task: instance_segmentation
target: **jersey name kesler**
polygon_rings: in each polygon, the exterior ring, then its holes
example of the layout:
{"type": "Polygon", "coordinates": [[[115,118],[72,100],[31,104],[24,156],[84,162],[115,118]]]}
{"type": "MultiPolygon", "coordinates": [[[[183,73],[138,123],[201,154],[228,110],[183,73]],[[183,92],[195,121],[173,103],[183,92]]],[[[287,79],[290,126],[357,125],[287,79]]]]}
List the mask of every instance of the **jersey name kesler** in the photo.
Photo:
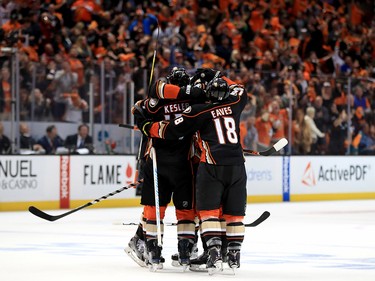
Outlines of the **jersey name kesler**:
{"type": "Polygon", "coordinates": [[[187,108],[189,107],[189,103],[178,103],[180,104],[175,104],[165,105],[164,108],[164,113],[169,114],[169,113],[182,112],[187,108]]]}

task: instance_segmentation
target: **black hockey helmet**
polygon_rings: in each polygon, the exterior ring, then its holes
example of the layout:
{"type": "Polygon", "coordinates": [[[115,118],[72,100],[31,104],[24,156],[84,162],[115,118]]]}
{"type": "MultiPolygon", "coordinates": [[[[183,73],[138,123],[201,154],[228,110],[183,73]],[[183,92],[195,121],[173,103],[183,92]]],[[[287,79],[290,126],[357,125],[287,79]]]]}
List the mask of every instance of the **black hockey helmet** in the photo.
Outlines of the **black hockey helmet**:
{"type": "Polygon", "coordinates": [[[229,87],[227,83],[224,79],[220,78],[214,78],[208,83],[206,91],[207,97],[212,101],[221,101],[227,99],[229,95],[229,87]]]}
{"type": "Polygon", "coordinates": [[[169,83],[180,87],[187,86],[189,83],[190,77],[189,75],[184,68],[178,67],[173,67],[173,68],[170,73],[166,78],[168,82],[169,83]]]}

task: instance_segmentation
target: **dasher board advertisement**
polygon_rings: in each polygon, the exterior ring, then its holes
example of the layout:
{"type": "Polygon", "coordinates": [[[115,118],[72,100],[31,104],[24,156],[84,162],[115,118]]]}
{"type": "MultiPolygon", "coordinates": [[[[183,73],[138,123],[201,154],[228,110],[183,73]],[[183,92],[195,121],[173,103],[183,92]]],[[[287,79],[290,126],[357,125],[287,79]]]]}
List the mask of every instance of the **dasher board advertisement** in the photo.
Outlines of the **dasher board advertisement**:
{"type": "Polygon", "coordinates": [[[282,190],[282,157],[270,157],[252,156],[248,156],[245,163],[247,178],[247,191],[248,195],[274,195],[281,196],[282,190]]]}
{"type": "MultiPolygon", "coordinates": [[[[120,188],[128,185],[134,181],[136,169],[134,156],[91,156],[79,157],[70,156],[69,164],[70,168],[70,199],[73,200],[96,198],[120,188]]],[[[114,199],[125,198],[135,198],[135,189],[131,188],[120,193],[113,197],[114,199]]]]}
{"type": "Polygon", "coordinates": [[[59,197],[59,181],[60,163],[58,157],[38,156],[31,157],[29,156],[8,156],[2,155],[0,158],[0,202],[44,201],[55,200],[59,197]]]}
{"type": "Polygon", "coordinates": [[[290,190],[291,194],[314,194],[337,193],[375,193],[375,174],[373,169],[375,168],[375,157],[351,156],[346,157],[342,156],[306,157],[302,156],[300,157],[291,157],[290,170],[290,180],[291,178],[290,190]]]}

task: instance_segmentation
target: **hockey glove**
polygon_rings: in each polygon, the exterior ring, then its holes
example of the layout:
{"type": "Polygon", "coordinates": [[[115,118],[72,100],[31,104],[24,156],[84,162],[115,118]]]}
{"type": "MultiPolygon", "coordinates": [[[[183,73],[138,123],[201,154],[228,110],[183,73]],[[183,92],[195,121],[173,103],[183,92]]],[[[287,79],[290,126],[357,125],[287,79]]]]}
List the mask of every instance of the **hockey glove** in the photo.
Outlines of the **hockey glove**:
{"type": "Polygon", "coordinates": [[[140,122],[138,127],[139,129],[142,133],[143,134],[148,137],[150,137],[150,130],[153,123],[153,121],[149,119],[146,119],[142,122],[140,122]]]}
{"type": "Polygon", "coordinates": [[[137,118],[141,117],[146,118],[145,115],[145,110],[143,109],[144,107],[143,102],[145,102],[141,100],[137,102],[136,102],[132,108],[131,111],[133,115],[134,115],[136,119],[137,118]]]}
{"type": "Polygon", "coordinates": [[[136,124],[137,124],[137,127],[140,128],[140,124],[147,119],[150,119],[146,114],[145,110],[142,109],[143,105],[142,106],[142,101],[138,101],[132,108],[132,114],[134,115],[136,124]]]}
{"type": "Polygon", "coordinates": [[[215,78],[221,78],[223,75],[220,71],[209,68],[198,68],[195,74],[192,78],[190,83],[195,84],[196,81],[200,80],[200,82],[205,84],[206,86],[208,82],[215,78]]]}

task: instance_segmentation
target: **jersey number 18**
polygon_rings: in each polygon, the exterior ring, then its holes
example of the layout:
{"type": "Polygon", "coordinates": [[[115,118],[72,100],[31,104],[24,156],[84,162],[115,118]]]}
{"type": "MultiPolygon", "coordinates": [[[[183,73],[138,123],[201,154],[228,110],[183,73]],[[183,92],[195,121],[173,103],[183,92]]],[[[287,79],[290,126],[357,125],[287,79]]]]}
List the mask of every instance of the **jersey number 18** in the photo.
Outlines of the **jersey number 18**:
{"type": "Polygon", "coordinates": [[[238,143],[238,137],[236,132],[236,128],[235,121],[232,117],[221,117],[223,118],[219,118],[213,119],[215,126],[217,134],[218,139],[220,144],[225,144],[229,142],[230,143],[234,144],[238,143]]]}

